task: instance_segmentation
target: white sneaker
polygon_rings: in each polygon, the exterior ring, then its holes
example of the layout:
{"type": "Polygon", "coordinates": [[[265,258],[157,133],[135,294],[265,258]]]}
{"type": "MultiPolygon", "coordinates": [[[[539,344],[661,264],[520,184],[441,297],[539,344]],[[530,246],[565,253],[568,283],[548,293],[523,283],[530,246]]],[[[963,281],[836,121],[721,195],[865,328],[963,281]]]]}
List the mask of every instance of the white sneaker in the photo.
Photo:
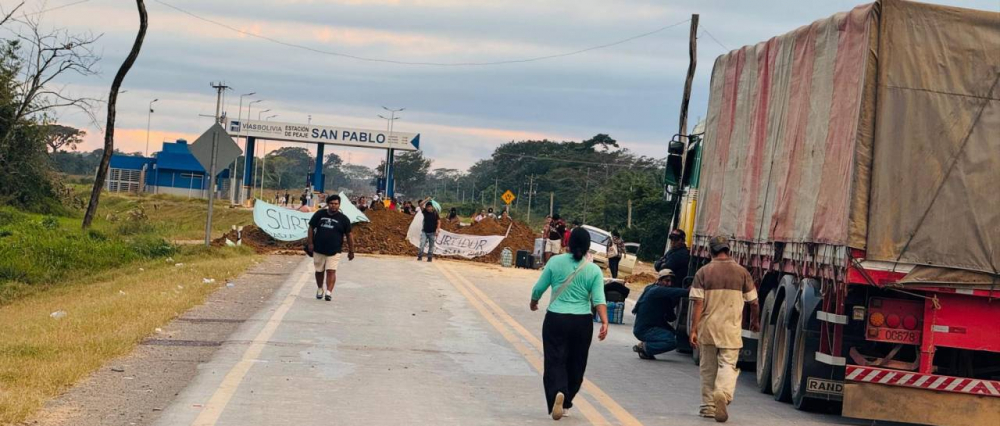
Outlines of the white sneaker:
{"type": "Polygon", "coordinates": [[[561,392],[557,393],[554,401],[553,408],[551,414],[553,420],[559,420],[563,417],[564,413],[564,409],[563,405],[564,401],[564,394],[561,392]]]}
{"type": "Polygon", "coordinates": [[[324,295],[324,292],[323,288],[317,288],[316,297],[318,300],[322,299],[324,295]]]}

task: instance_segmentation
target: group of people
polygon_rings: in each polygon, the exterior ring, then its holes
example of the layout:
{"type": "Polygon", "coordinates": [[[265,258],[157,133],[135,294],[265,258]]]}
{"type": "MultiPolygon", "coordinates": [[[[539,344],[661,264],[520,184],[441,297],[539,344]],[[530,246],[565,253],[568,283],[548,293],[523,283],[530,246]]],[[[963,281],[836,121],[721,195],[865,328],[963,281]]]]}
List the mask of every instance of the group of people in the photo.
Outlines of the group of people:
{"type": "MultiPolygon", "coordinates": [[[[683,286],[690,259],[683,230],[674,230],[669,235],[671,249],[654,265],[658,270],[658,280],[645,288],[632,311],[635,315],[633,334],[640,342],[631,349],[642,359],[652,360],[657,355],[677,349],[677,335],[672,323],[677,320],[677,306],[684,296],[693,301],[692,326],[688,331],[689,343],[700,351],[701,397],[699,415],[723,422],[729,419],[728,406],[732,402],[739,371],[736,365],[742,344],[741,327],[745,302],[750,305],[753,319],[760,313],[754,282],[748,271],[730,257],[729,238],[720,236],[710,239],[709,246],[712,260],[696,272],[690,289],[683,286]]],[[[559,420],[570,410],[583,382],[593,335],[595,311],[600,320],[598,340],[604,341],[610,329],[604,289],[604,276],[600,268],[588,259],[592,235],[584,228],[576,227],[569,231],[566,253],[555,254],[562,249],[562,238],[548,238],[550,244],[559,250],[547,250],[547,262],[531,293],[529,310],[538,311],[540,298],[548,290],[551,294],[542,327],[544,360],[543,383],[548,411],[554,420],[559,420]]],[[[340,210],[341,198],[336,194],[325,198],[325,207],[314,214],[309,222],[306,251],[313,259],[317,288],[316,299],[331,301],[345,239],[349,261],[355,259],[350,220],[340,210]]],[[[424,211],[418,261],[426,254],[428,263],[433,260],[434,242],[441,229],[441,217],[429,197],[416,205],[424,211]]],[[[546,232],[553,237],[564,230],[565,225],[557,215],[546,223],[546,232]]]]}
{"type": "MultiPolygon", "coordinates": [[[[741,331],[744,303],[749,304],[753,318],[760,313],[754,282],[749,272],[730,257],[729,238],[720,236],[711,239],[709,245],[712,260],[696,272],[690,289],[683,286],[690,258],[683,231],[675,230],[670,233],[671,249],[654,265],[659,269],[657,281],[645,288],[632,311],[635,315],[633,334],[640,342],[632,348],[642,359],[651,360],[657,355],[677,349],[677,335],[672,323],[677,320],[677,306],[685,296],[693,301],[692,326],[688,332],[690,345],[700,351],[701,398],[699,415],[723,422],[729,419],[728,406],[732,402],[739,371],[736,365],[742,344],[741,331]]],[[[599,268],[587,259],[591,236],[585,229],[577,228],[570,231],[568,253],[547,255],[548,261],[532,291],[529,308],[535,312],[543,294],[550,289],[550,301],[542,326],[544,361],[543,382],[548,410],[554,420],[560,420],[572,406],[583,382],[593,333],[594,310],[600,319],[598,340],[603,341],[608,333],[608,319],[605,299],[603,274],[599,268]]],[[[556,218],[546,226],[546,231],[560,232],[560,221],[556,218]]]]}

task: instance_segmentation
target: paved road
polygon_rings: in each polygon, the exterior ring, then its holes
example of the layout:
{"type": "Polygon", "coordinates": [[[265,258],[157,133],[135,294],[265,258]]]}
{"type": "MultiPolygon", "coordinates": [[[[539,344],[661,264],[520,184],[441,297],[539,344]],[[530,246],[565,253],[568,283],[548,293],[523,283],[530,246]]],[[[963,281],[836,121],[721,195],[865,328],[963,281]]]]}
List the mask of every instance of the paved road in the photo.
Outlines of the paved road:
{"type": "MultiPolygon", "coordinates": [[[[427,264],[401,258],[359,257],[353,262],[343,262],[333,302],[316,301],[311,263],[303,259],[298,271],[275,294],[270,304],[233,334],[211,362],[201,366],[198,376],[164,412],[157,425],[296,425],[529,425],[553,423],[546,415],[540,373],[542,312],[529,312],[526,301],[538,272],[443,261],[427,264]]],[[[667,355],[656,361],[640,361],[629,349],[634,342],[628,325],[612,327],[608,340],[593,344],[584,390],[571,415],[559,424],[579,425],[708,425],[715,421],[697,417],[699,379],[696,366],[684,354],[667,355]]],[[[743,374],[731,411],[731,425],[792,425],[861,424],[840,417],[800,412],[757,392],[750,373],[743,374]]]]}

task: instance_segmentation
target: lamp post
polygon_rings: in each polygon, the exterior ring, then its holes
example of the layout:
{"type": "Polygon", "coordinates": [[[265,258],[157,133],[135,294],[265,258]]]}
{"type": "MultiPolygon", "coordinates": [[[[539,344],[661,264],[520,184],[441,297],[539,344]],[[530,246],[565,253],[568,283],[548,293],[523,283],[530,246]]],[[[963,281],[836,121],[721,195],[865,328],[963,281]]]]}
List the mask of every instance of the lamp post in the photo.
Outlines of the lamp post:
{"type": "Polygon", "coordinates": [[[149,136],[150,132],[151,115],[154,111],[152,108],[153,103],[157,102],[158,98],[149,102],[147,122],[147,134],[146,141],[145,156],[148,157],[149,136]]]}
{"type": "Polygon", "coordinates": [[[275,115],[271,115],[265,118],[265,121],[269,121],[271,119],[280,116],[277,114],[273,114],[275,115]]]}
{"type": "MultiPolygon", "coordinates": [[[[260,188],[260,196],[263,197],[263,187],[264,175],[263,177],[264,170],[263,165],[264,167],[264,158],[266,158],[266,141],[262,141],[262,147],[261,151],[262,153],[262,157],[260,171],[260,181],[261,179],[260,188]]],[[[260,121],[262,113],[270,112],[272,109],[266,109],[258,112],[258,121],[260,121]]],[[[252,186],[253,188],[253,182],[251,182],[252,186]]]]}
{"type": "MultiPolygon", "coordinates": [[[[254,100],[248,103],[248,113],[247,118],[250,119],[252,111],[253,104],[263,102],[263,99],[257,99],[259,100],[254,100]]],[[[251,177],[253,177],[253,171],[248,171],[246,167],[244,167],[243,174],[243,178],[244,182],[248,173],[251,173],[251,177]]],[[[251,179],[251,193],[247,194],[252,196],[253,180],[251,179]]],[[[244,137],[247,141],[247,145],[249,142],[248,136],[245,132],[244,137]]],[[[246,151],[245,155],[252,155],[254,154],[246,151]]],[[[241,199],[246,195],[241,192],[241,199]]],[[[247,126],[243,126],[244,130],[247,126]]]]}
{"type": "MultiPolygon", "coordinates": [[[[236,187],[236,173],[237,162],[234,162],[233,169],[231,176],[231,186],[230,190],[231,204],[235,204],[237,203],[235,187],[236,187]]],[[[256,94],[256,92],[252,92],[240,95],[239,107],[238,112],[238,120],[240,123],[240,129],[242,129],[242,110],[243,98],[247,96],[251,96],[256,94]]],[[[246,141],[244,144],[244,149],[246,146],[246,141]]],[[[239,133],[236,138],[239,139],[239,133]]]]}
{"type": "MultiPolygon", "coordinates": [[[[387,120],[387,130],[389,133],[389,137],[391,140],[394,122],[394,120],[401,118],[396,116],[396,113],[403,111],[406,108],[391,109],[382,105],[382,108],[390,113],[390,117],[385,117],[379,114],[379,117],[387,120]]],[[[389,172],[390,170],[390,163],[394,154],[394,150],[389,149],[387,153],[386,164],[384,172],[385,180],[385,196],[388,197],[390,192],[389,190],[390,180],[389,172]]]]}

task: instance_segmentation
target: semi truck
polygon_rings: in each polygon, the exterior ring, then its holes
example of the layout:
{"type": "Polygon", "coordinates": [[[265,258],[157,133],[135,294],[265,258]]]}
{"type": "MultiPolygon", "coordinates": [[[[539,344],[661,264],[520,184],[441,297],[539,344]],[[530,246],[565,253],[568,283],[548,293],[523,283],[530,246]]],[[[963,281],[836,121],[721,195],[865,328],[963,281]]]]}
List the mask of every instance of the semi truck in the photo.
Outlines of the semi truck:
{"type": "Polygon", "coordinates": [[[693,175],[679,180],[685,185],[680,226],[691,231],[692,274],[710,260],[708,239],[719,235],[730,238],[731,255],[755,277],[761,307],[759,319],[744,315],[742,365],[754,367],[759,390],[802,409],[839,408],[846,417],[934,425],[1000,425],[1000,13],[893,0],[882,0],[822,19],[788,33],[726,53],[715,60],[704,132],[686,154],[693,175]]]}

